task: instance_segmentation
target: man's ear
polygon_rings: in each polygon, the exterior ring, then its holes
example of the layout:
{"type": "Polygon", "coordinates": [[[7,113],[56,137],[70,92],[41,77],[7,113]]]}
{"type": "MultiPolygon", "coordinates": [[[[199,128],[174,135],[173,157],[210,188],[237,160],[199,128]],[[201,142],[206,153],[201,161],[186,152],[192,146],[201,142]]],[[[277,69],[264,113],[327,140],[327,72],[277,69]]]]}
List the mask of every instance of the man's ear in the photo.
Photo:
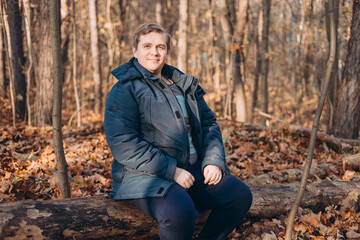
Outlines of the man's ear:
{"type": "Polygon", "coordinates": [[[132,51],[135,58],[137,58],[137,49],[134,47],[132,47],[132,51]]]}

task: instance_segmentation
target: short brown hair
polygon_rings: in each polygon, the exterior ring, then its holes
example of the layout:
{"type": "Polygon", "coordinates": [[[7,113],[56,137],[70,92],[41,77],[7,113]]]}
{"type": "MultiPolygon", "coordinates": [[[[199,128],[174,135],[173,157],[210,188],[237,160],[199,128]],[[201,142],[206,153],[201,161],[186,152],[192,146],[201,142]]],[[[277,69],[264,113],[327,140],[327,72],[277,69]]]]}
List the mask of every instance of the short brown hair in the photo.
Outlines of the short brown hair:
{"type": "Polygon", "coordinates": [[[169,33],[161,26],[159,24],[153,23],[143,23],[137,28],[133,36],[132,43],[133,46],[136,50],[140,40],[140,36],[150,34],[148,33],[154,32],[161,33],[165,34],[166,38],[167,50],[170,50],[170,43],[171,37],[169,33]]]}

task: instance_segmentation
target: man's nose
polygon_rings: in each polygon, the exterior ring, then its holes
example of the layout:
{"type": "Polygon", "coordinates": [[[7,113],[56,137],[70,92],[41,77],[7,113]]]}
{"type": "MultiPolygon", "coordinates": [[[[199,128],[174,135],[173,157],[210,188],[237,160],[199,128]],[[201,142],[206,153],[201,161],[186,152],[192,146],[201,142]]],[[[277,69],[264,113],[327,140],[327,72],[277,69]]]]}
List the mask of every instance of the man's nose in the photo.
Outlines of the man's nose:
{"type": "Polygon", "coordinates": [[[151,54],[158,55],[158,51],[156,47],[152,47],[151,50],[151,54]]]}

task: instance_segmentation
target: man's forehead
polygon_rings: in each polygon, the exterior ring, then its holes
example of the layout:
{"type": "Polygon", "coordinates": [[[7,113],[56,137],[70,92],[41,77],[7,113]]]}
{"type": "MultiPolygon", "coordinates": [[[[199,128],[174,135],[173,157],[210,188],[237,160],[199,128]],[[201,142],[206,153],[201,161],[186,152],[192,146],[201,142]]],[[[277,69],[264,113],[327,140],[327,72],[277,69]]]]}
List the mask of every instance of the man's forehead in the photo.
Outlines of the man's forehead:
{"type": "Polygon", "coordinates": [[[145,42],[149,42],[158,41],[156,42],[162,41],[166,42],[166,35],[164,33],[158,32],[150,32],[150,33],[143,35],[142,34],[139,38],[139,41],[143,42],[147,41],[145,42]]]}

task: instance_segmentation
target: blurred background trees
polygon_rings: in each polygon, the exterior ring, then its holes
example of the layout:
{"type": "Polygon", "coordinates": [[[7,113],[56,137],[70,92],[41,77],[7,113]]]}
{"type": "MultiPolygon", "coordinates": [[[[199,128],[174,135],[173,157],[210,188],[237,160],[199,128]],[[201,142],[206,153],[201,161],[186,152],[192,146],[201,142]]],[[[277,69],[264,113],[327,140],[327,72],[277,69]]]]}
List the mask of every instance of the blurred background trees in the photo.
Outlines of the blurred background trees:
{"type": "MultiPolygon", "coordinates": [[[[310,126],[312,121],[326,67],[329,49],[326,1],[316,0],[263,1],[235,0],[107,0],[103,1],[89,0],[61,0],[61,41],[64,82],[63,107],[64,124],[88,123],[94,121],[101,121],[106,95],[116,80],[110,75],[111,70],[132,58],[131,37],[138,24],[145,22],[159,22],[172,34],[171,56],[168,63],[200,78],[202,87],[207,91],[206,99],[219,118],[273,125],[277,121],[262,118],[266,113],[296,125],[310,126]],[[77,122],[68,122],[75,114],[80,114],[77,122]]],[[[49,2],[45,0],[1,0],[0,43],[0,99],[12,101],[17,121],[31,120],[26,123],[41,126],[51,124],[53,77],[49,23],[49,2]]],[[[336,3],[337,41],[337,58],[332,77],[332,89],[329,94],[321,130],[346,138],[358,138],[360,122],[359,94],[360,78],[359,68],[360,50],[359,42],[360,26],[359,0],[341,0],[336,3]]]]}

